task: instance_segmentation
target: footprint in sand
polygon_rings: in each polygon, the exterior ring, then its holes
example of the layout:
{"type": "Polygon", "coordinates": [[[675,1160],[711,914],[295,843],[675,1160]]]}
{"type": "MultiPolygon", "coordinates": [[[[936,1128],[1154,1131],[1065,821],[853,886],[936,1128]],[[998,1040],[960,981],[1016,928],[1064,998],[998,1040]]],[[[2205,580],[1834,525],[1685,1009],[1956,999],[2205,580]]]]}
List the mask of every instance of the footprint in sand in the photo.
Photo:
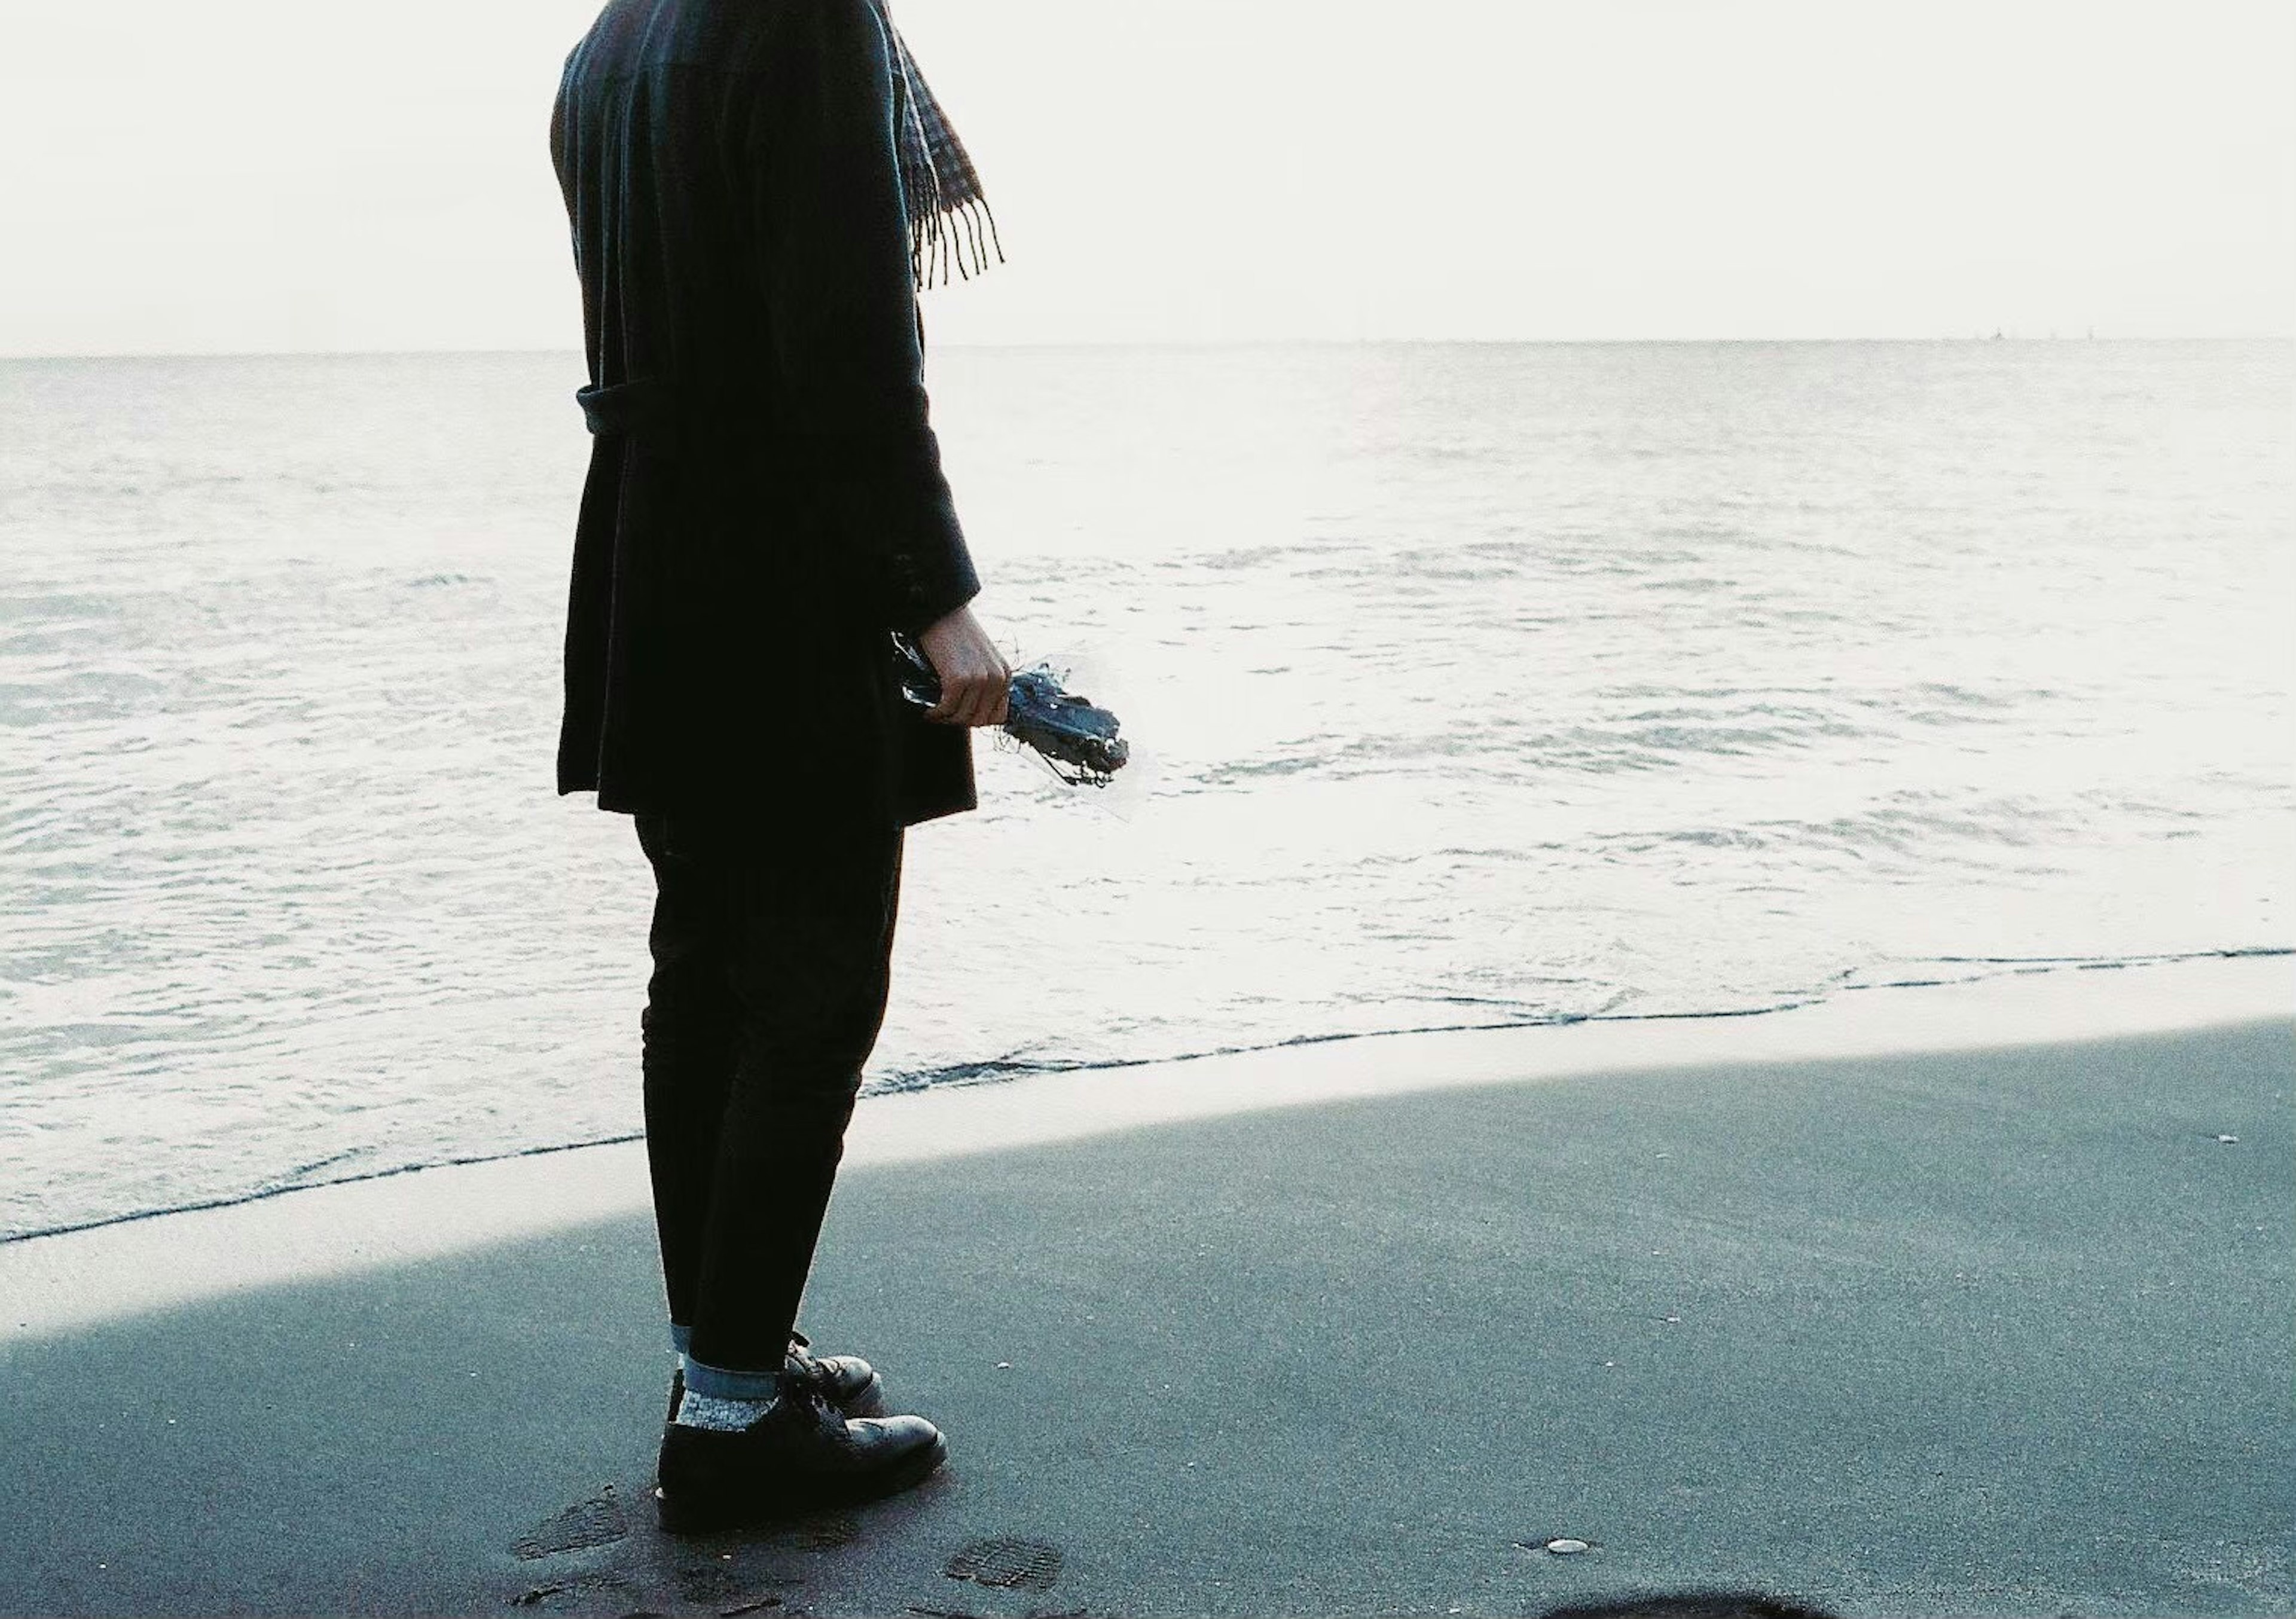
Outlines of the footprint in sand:
{"type": "Polygon", "coordinates": [[[529,1561],[608,1544],[627,1537],[629,1525],[611,1484],[597,1495],[569,1508],[540,1524],[510,1548],[516,1558],[529,1561]]]}
{"type": "Polygon", "coordinates": [[[986,1587],[1037,1590],[1052,1588],[1064,1563],[1063,1553],[1054,1546],[1025,1540],[1002,1537],[971,1542],[951,1556],[943,1571],[949,1578],[970,1581],[986,1587]]]}

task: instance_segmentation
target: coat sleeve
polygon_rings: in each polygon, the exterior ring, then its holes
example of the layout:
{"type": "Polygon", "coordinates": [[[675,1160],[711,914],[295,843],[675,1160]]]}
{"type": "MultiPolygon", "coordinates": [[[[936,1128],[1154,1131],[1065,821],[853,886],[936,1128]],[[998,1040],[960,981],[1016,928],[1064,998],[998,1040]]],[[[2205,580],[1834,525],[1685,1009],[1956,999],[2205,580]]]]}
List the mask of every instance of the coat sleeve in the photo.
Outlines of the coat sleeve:
{"type": "Polygon", "coordinates": [[[912,634],[969,601],[980,589],[943,471],[923,382],[922,342],[896,148],[890,46],[870,0],[776,0],[776,38],[767,84],[751,103],[750,154],[755,168],[775,391],[823,481],[836,536],[876,622],[912,634]]]}

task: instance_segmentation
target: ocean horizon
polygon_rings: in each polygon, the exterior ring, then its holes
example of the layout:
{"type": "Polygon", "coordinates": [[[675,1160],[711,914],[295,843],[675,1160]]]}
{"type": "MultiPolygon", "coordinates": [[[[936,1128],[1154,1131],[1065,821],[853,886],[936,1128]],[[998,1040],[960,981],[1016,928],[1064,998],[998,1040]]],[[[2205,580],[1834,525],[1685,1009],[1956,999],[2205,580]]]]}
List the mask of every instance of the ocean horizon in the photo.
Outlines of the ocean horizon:
{"type": "MultiPolygon", "coordinates": [[[[2004,331],[1885,336],[1390,337],[1324,337],[1178,339],[1108,338],[1083,340],[1055,339],[1013,342],[930,337],[929,355],[1071,353],[1144,350],[1214,353],[1237,350],[1480,349],[1540,348],[1849,347],[1865,348],[1978,344],[2107,344],[2123,347],[2296,347],[2296,334],[2272,332],[2137,334],[2004,331]]],[[[579,367],[585,363],[579,347],[554,344],[491,348],[447,347],[144,349],[0,353],[0,365],[258,361],[317,362],[409,359],[555,359],[579,367]]]]}

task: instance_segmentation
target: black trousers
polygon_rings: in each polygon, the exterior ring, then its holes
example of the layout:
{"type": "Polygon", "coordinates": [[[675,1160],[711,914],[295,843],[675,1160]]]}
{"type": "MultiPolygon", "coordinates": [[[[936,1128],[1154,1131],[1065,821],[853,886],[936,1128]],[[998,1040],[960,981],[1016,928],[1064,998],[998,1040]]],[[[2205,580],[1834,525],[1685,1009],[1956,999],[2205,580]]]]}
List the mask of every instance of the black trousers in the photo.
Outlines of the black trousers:
{"type": "Polygon", "coordinates": [[[885,1017],[904,844],[901,826],[865,825],[799,836],[730,818],[637,815],[636,830],[658,880],[649,944],[653,965],[643,1020],[644,1116],[669,1321],[688,1348],[688,1386],[702,1393],[751,1393],[713,1384],[711,1371],[770,1375],[782,1370],[865,1063],[885,1017]]]}

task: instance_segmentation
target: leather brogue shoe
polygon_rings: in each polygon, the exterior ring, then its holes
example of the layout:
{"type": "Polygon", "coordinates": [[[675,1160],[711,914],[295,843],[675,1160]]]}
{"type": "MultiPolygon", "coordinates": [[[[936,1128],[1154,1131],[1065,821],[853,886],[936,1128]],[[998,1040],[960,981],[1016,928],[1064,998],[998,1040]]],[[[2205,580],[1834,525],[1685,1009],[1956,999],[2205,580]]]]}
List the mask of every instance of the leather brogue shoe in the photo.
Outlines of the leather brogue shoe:
{"type": "Polygon", "coordinates": [[[917,1484],[947,1460],[947,1443],[933,1423],[916,1416],[846,1419],[808,1381],[783,1374],[779,1397],[746,1429],[727,1432],[670,1424],[665,1430],[659,1462],[656,1501],[661,1527],[673,1534],[701,1533],[879,1498],[917,1484]]]}

